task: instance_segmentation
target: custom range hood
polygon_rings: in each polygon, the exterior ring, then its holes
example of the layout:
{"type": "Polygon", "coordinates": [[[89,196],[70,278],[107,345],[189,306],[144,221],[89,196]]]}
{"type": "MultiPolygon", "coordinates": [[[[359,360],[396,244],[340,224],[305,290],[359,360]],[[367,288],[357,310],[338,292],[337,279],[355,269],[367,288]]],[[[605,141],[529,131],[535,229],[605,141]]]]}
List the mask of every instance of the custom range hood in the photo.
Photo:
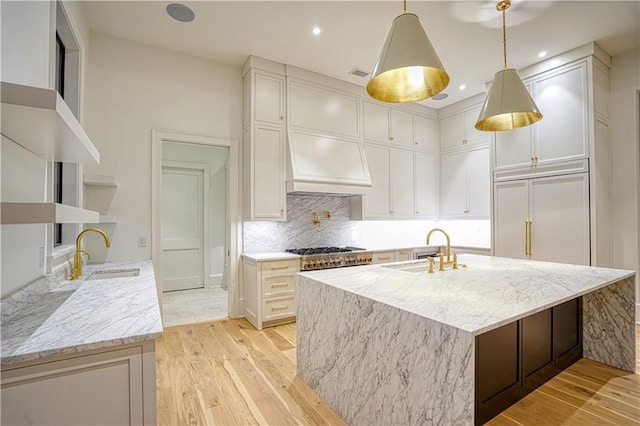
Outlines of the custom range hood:
{"type": "Polygon", "coordinates": [[[370,192],[372,184],[362,142],[358,140],[322,134],[289,128],[287,134],[288,157],[286,187],[287,193],[298,194],[327,194],[341,196],[362,195],[370,192]]]}

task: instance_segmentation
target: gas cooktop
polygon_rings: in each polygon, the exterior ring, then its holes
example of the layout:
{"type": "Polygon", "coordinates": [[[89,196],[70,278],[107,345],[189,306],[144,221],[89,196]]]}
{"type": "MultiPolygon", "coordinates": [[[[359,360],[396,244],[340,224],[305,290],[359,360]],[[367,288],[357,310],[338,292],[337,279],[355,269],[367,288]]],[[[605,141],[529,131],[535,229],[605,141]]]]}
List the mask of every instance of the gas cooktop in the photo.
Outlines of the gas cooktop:
{"type": "Polygon", "coordinates": [[[362,248],[352,247],[315,247],[313,248],[288,249],[285,251],[291,253],[304,256],[311,255],[323,254],[340,253],[358,251],[366,251],[362,248]]]}

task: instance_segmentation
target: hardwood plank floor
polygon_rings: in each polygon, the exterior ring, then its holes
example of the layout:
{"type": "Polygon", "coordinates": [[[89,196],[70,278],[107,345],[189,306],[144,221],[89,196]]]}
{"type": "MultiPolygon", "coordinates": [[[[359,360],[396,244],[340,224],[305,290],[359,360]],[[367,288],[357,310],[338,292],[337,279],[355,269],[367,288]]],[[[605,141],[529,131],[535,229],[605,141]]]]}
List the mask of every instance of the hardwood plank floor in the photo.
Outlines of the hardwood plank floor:
{"type": "MultiPolygon", "coordinates": [[[[157,382],[158,424],[170,426],[185,425],[297,425],[345,424],[336,413],[296,376],[295,352],[296,336],[295,322],[257,331],[245,319],[225,320],[166,328],[163,337],[157,341],[157,382]]],[[[640,425],[640,375],[628,373],[584,359],[579,361],[489,422],[491,426],[512,425],[640,425]]],[[[640,353],[640,327],[637,327],[637,342],[640,353]]],[[[637,357],[637,371],[640,371],[640,357],[637,357]]]]}

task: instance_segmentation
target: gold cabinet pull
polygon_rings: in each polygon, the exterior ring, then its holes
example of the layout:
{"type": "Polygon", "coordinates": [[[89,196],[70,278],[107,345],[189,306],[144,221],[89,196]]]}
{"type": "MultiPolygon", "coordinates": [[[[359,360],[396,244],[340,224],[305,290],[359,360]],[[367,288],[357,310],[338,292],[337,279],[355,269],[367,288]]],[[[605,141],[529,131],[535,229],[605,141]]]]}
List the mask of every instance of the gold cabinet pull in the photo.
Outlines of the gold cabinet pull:
{"type": "Polygon", "coordinates": [[[381,256],[377,258],[379,259],[377,260],[388,260],[392,257],[388,256],[381,256]]]}
{"type": "Polygon", "coordinates": [[[288,265],[284,265],[280,266],[271,266],[270,269],[273,270],[278,270],[287,269],[288,267],[288,265]]]}
{"type": "Polygon", "coordinates": [[[282,305],[280,306],[272,306],[271,310],[274,311],[286,310],[288,307],[288,305],[282,305]]]}
{"type": "Polygon", "coordinates": [[[463,139],[462,143],[465,145],[469,142],[468,141],[467,139],[463,139]]]}
{"type": "Polygon", "coordinates": [[[528,250],[529,246],[529,232],[528,221],[525,221],[525,241],[524,248],[525,256],[528,256],[529,254],[528,250]]]}
{"type": "Polygon", "coordinates": [[[529,256],[532,256],[532,221],[529,221],[528,224],[528,232],[529,236],[528,241],[528,246],[529,256]]]}
{"type": "Polygon", "coordinates": [[[284,118],[281,114],[280,119],[281,120],[285,119],[284,118]]]}
{"type": "Polygon", "coordinates": [[[271,284],[271,288],[278,288],[287,287],[288,283],[286,282],[281,282],[277,283],[273,283],[271,284]]]}
{"type": "Polygon", "coordinates": [[[392,141],[394,140],[394,137],[393,136],[389,136],[389,140],[392,141]]]}

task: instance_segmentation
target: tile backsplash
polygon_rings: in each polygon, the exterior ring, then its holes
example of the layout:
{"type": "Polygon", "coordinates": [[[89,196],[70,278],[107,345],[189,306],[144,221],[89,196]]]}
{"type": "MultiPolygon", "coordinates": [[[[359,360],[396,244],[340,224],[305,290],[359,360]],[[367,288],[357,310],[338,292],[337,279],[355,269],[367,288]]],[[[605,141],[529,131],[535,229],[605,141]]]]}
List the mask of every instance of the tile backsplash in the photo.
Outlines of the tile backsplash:
{"type": "MultiPolygon", "coordinates": [[[[243,223],[244,239],[243,253],[277,252],[292,248],[327,246],[356,246],[372,250],[390,248],[415,247],[424,246],[427,232],[434,227],[441,227],[451,236],[451,245],[477,247],[490,247],[490,220],[431,221],[427,220],[393,220],[360,221],[350,220],[351,198],[345,197],[310,195],[287,195],[287,222],[256,221],[243,223]],[[313,225],[313,212],[322,213],[330,211],[332,216],[330,220],[323,219],[319,225],[313,225]]],[[[435,234],[433,244],[444,244],[444,238],[441,242],[435,234]]]]}

